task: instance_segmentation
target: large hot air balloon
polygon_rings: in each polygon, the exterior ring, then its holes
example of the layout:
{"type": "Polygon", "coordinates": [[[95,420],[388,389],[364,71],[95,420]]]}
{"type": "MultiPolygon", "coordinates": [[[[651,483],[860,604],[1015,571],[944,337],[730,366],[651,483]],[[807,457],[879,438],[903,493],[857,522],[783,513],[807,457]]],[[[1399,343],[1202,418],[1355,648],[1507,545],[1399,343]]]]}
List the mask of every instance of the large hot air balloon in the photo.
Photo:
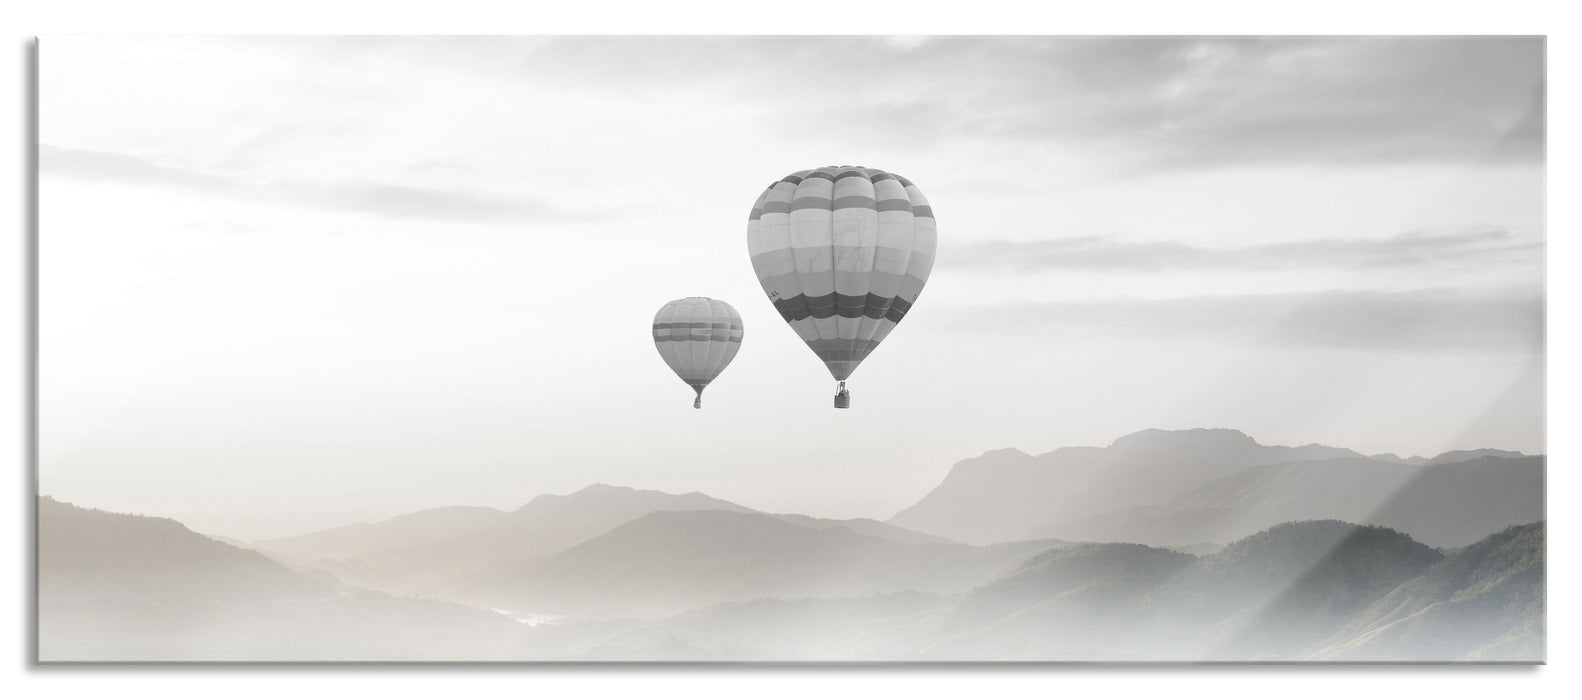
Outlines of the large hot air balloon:
{"type": "Polygon", "coordinates": [[[682,380],[696,391],[695,408],[701,408],[701,395],[705,387],[721,373],[738,352],[743,338],[743,326],[740,314],[726,302],[705,297],[689,297],[665,303],[655,315],[652,329],[654,342],[661,357],[682,380]]]}
{"type": "Polygon", "coordinates": [[[795,172],[770,185],[754,204],[748,223],[748,245],[755,273],[775,308],[828,368],[838,383],[835,408],[850,406],[845,381],[906,315],[921,291],[932,268],[936,246],[936,224],[929,203],[916,185],[899,175],[861,166],[831,166],[795,172]]]}

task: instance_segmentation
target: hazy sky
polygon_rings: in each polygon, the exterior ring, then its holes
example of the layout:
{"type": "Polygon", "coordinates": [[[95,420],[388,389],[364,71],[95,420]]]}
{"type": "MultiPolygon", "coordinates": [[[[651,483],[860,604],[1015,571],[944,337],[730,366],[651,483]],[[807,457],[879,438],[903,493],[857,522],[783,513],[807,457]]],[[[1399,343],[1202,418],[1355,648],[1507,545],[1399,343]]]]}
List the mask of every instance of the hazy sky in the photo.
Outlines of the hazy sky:
{"type": "Polygon", "coordinates": [[[678,492],[698,490],[755,508],[836,517],[887,517],[923,496],[956,460],[1008,445],[1037,453],[1150,428],[1235,427],[1268,444],[1319,443],[1407,455],[1481,446],[1543,452],[1544,72],[1540,38],[320,38],[45,37],[40,44],[41,490],[80,505],[174,517],[201,531],[245,537],[278,535],[453,503],[513,508],[535,495],[601,482],[678,492]],[[915,309],[852,379],[853,410],[830,409],[833,381],[763,297],[746,254],[747,211],[766,184],[792,171],[830,164],[867,165],[903,174],[926,192],[940,223],[939,261],[915,309]],[[744,315],[745,344],[698,410],[653,348],[648,325],[660,304],[686,295],[724,298],[744,315]]]}

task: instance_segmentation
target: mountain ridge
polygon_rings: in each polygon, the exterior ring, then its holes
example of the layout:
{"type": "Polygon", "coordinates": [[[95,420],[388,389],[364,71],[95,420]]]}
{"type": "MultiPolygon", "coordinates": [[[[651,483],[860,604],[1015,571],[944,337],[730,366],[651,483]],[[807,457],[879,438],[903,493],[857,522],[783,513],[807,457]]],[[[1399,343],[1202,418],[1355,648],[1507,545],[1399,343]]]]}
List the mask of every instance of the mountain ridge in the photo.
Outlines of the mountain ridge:
{"type": "Polygon", "coordinates": [[[1199,483],[1250,466],[1302,459],[1362,456],[1353,450],[1313,444],[1300,447],[1264,446],[1239,430],[1200,428],[1176,431],[1148,429],[1124,435],[1104,447],[1065,447],[1034,456],[1018,450],[996,450],[957,462],[938,485],[914,504],[898,512],[885,522],[974,544],[1040,536],[1033,529],[1051,509],[1069,514],[1070,518],[1094,515],[1116,508],[1151,504],[1199,483]]]}
{"type": "MultiPolygon", "coordinates": [[[[1393,467],[1442,466],[1491,457],[1531,459],[1519,452],[1488,449],[1447,451],[1431,458],[1402,459],[1390,453],[1377,460],[1350,449],[1311,443],[1295,447],[1261,444],[1241,431],[1223,428],[1179,430],[1147,429],[1121,436],[1105,447],[1079,446],[1058,448],[1035,456],[1014,448],[1000,448],[958,461],[931,491],[884,522],[973,544],[1044,537],[1072,540],[1114,539],[1105,534],[1060,529],[1060,524],[1115,517],[1124,512],[1158,506],[1215,480],[1227,478],[1248,469],[1303,462],[1358,460],[1377,465],[1381,473],[1393,467]]],[[[1349,512],[1288,513],[1260,525],[1303,517],[1351,517],[1349,512]]],[[[1213,539],[1197,537],[1196,542],[1223,541],[1255,531],[1256,527],[1213,539]]],[[[1456,544],[1463,544],[1490,531],[1457,533],[1456,544]]],[[[1188,541],[1135,540],[1180,546],[1188,541]]]]}
{"type": "Polygon", "coordinates": [[[515,658],[520,625],[494,613],[438,602],[401,599],[368,592],[342,590],[332,582],[299,574],[256,552],[229,545],[193,531],[175,520],[84,508],[41,495],[38,501],[37,657],[40,662],[87,661],[259,661],[470,660],[515,658]],[[414,643],[413,631],[422,630],[422,643],[414,643]]]}
{"type": "Polygon", "coordinates": [[[896,592],[905,589],[953,590],[972,583],[1031,551],[1063,545],[1059,542],[1041,541],[999,548],[982,548],[951,542],[895,539],[861,532],[844,524],[812,525],[770,514],[712,510],[651,512],[543,560],[519,560],[451,580],[436,588],[436,595],[459,602],[547,615],[654,617],[741,598],[896,592]]]}
{"type": "Polygon", "coordinates": [[[264,557],[193,532],[177,521],[86,509],[40,497],[39,651],[41,660],[724,660],[1106,660],[1533,661],[1544,655],[1544,522],[1508,527],[1448,555],[1388,527],[1321,519],[1280,523],[1201,556],[1142,544],[1033,541],[986,546],[887,539],[816,519],[724,510],[653,511],[543,561],[527,561],[502,587],[524,605],[511,615],[524,621],[562,611],[574,617],[535,628],[494,612],[342,589],[328,581],[305,578],[264,557]]]}
{"type": "Polygon", "coordinates": [[[1038,553],[959,596],[912,592],[829,598],[797,597],[749,600],[707,607],[648,622],[574,623],[564,628],[535,629],[534,643],[576,660],[685,660],[1094,661],[1329,661],[1533,661],[1542,659],[1541,563],[1542,522],[1492,535],[1449,557],[1393,529],[1328,520],[1282,523],[1232,543],[1218,553],[1201,557],[1137,544],[1108,543],[1080,545],[1038,553]],[[1467,604],[1444,612],[1444,624],[1415,631],[1417,636],[1381,645],[1377,618],[1394,613],[1412,620],[1417,608],[1396,609],[1404,590],[1420,609],[1444,610],[1456,595],[1491,590],[1482,581],[1509,582],[1501,600],[1523,600],[1522,606],[1484,604],[1483,617],[1468,617],[1467,604]],[[1439,637],[1462,621],[1473,622],[1451,645],[1416,646],[1416,639],[1439,637]]]}
{"type": "Polygon", "coordinates": [[[1159,546],[1174,546],[1204,541],[1227,542],[1263,528],[1294,519],[1328,518],[1393,527],[1436,547],[1460,547],[1505,527],[1543,519],[1543,457],[1476,456],[1465,460],[1415,465],[1364,459],[1307,460],[1252,467],[1221,478],[1210,480],[1159,504],[1129,508],[1074,521],[1047,522],[1034,531],[1049,536],[1075,540],[1130,541],[1159,546]],[[1465,508],[1445,508],[1455,503],[1465,508]]]}
{"type": "Polygon", "coordinates": [[[489,510],[487,521],[476,527],[459,528],[409,544],[405,525],[420,522],[444,509],[431,509],[393,518],[370,527],[344,526],[293,538],[255,543],[263,552],[303,570],[322,570],[352,585],[395,595],[436,596],[451,580],[502,567],[519,569],[652,513],[714,510],[758,514],[805,528],[843,527],[869,536],[914,543],[954,543],[948,538],[911,531],[872,519],[834,520],[796,514],[767,514],[695,491],[680,494],[595,483],[568,494],[540,494],[510,512],[489,510]],[[347,531],[357,535],[361,549],[332,547],[345,543],[347,531]]]}

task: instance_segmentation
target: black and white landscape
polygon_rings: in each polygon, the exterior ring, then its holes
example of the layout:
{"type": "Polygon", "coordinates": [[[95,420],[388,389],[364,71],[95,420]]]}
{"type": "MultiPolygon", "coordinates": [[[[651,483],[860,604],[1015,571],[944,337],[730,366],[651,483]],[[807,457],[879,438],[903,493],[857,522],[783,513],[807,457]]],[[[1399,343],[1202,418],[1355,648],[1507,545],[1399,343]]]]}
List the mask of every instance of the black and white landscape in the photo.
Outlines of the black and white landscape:
{"type": "Polygon", "coordinates": [[[1547,49],[1545,36],[1072,36],[327,36],[46,35],[37,45],[37,412],[38,658],[47,661],[1302,661],[1540,662],[1544,660],[1548,285],[1547,49]],[[669,363],[704,336],[703,320],[654,322],[667,301],[705,297],[733,310],[706,334],[734,354],[702,399],[669,363]],[[831,407],[837,372],[849,372],[849,409],[831,407]]]}
{"type": "Polygon", "coordinates": [[[1544,657],[1544,457],[1483,449],[1404,459],[1322,446],[1268,447],[1235,430],[1135,432],[1104,447],[1071,447],[1038,456],[1003,449],[959,462],[934,492],[885,522],[766,513],[698,493],[672,494],[595,484],[570,495],[539,495],[512,511],[456,505],[285,538],[245,542],[208,537],[167,518],[109,513],[43,498],[39,502],[39,647],[42,660],[431,660],[564,661],[612,660],[1023,661],[1161,660],[1281,661],[1542,661],[1544,657]]]}

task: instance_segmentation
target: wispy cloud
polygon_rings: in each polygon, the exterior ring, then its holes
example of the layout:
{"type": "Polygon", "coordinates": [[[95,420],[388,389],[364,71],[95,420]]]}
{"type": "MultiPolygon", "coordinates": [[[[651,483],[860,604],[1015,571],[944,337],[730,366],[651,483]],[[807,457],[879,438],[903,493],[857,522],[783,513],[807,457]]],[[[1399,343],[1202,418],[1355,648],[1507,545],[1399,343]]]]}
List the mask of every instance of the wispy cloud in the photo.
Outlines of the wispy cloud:
{"type": "MultiPolygon", "coordinates": [[[[1115,66],[1101,72],[1107,80],[1135,86],[1079,127],[1089,136],[1145,147],[1139,167],[1238,165],[1242,164],[1303,165],[1441,161],[1542,162],[1544,145],[1544,46],[1541,37],[1194,37],[1117,40],[1113,46],[1093,45],[1073,56],[1076,66],[1105,61],[1115,66]]],[[[1111,85],[1098,80],[1082,98],[1097,101],[1111,85]]],[[[1048,136],[1057,124],[1023,126],[1048,136]]]]}
{"type": "Polygon", "coordinates": [[[164,165],[133,155],[41,145],[39,149],[40,174],[46,176],[138,186],[170,188],[225,198],[379,216],[464,223],[585,220],[599,218],[591,213],[562,209],[530,197],[504,197],[484,192],[459,189],[444,189],[367,181],[256,181],[164,165]]]}
{"type": "MultiPolygon", "coordinates": [[[[951,140],[1076,143],[1105,150],[1117,168],[1206,167],[1245,164],[1307,165],[1441,161],[1541,162],[1544,148],[1544,39],[1538,37],[888,37],[517,37],[415,38],[357,37],[315,44],[327,65],[355,65],[376,57],[427,70],[452,70],[470,80],[488,79],[525,92],[601,93],[729,107],[754,114],[775,138],[821,143],[845,135],[861,142],[901,141],[920,148],[951,140]]],[[[287,41],[289,51],[302,51],[301,42],[287,41]]]]}
{"type": "Polygon", "coordinates": [[[1362,292],[1344,291],[1271,295],[1204,296],[1158,300],[1132,298],[1054,302],[1022,302],[972,307],[940,308],[944,323],[936,325],[958,332],[1013,334],[1045,334],[1057,330],[1072,337],[1142,339],[1166,343],[1175,339],[1202,338],[1280,346],[1309,346],[1419,352],[1443,351],[1542,354],[1545,328],[1544,299],[1540,289],[1507,289],[1488,291],[1428,289],[1402,292],[1362,292]]]}
{"type": "Polygon", "coordinates": [[[1195,270],[1276,271],[1294,269],[1355,269],[1408,267],[1442,262],[1472,260],[1487,264],[1516,260],[1533,261],[1540,259],[1544,243],[1516,241],[1507,230],[1483,228],[1436,232],[1410,232],[1383,239],[1315,239],[1246,246],[1210,247],[1175,241],[1132,242],[1109,236],[1070,237],[1017,242],[1000,240],[981,241],[961,246],[950,252],[953,267],[994,272],[1034,273],[1054,269],[1157,271],[1172,269],[1195,270]]]}

